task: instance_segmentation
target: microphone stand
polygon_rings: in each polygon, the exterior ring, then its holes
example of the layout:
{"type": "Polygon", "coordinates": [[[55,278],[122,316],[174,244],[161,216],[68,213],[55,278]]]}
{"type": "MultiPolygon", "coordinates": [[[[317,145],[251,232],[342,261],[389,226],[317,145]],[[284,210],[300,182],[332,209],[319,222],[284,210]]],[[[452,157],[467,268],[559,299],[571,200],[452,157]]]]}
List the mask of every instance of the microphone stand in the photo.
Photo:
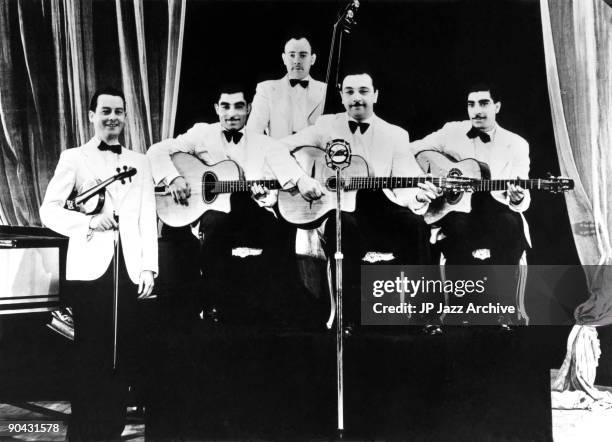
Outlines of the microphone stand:
{"type": "Polygon", "coordinates": [[[326,162],[327,166],[334,170],[336,175],[336,208],[335,212],[336,222],[336,251],[334,255],[336,275],[335,277],[336,289],[336,340],[337,372],[337,428],[339,440],[343,438],[344,428],[344,392],[343,343],[344,339],[343,320],[343,256],[341,242],[342,234],[341,236],[342,224],[341,215],[342,211],[341,206],[341,197],[344,186],[342,178],[342,170],[348,167],[351,161],[351,155],[350,144],[344,140],[336,139],[329,142],[326,147],[326,162]]]}
{"type": "Polygon", "coordinates": [[[342,45],[342,41],[344,34],[350,34],[352,26],[356,25],[355,15],[360,5],[359,0],[351,0],[340,12],[333,26],[330,48],[326,72],[325,82],[327,86],[325,92],[323,100],[324,106],[324,114],[327,101],[327,94],[330,82],[332,64],[334,55],[338,28],[342,23],[342,32],[338,40],[338,54],[336,66],[335,79],[334,83],[335,87],[339,89],[339,75],[341,55],[342,45]]]}

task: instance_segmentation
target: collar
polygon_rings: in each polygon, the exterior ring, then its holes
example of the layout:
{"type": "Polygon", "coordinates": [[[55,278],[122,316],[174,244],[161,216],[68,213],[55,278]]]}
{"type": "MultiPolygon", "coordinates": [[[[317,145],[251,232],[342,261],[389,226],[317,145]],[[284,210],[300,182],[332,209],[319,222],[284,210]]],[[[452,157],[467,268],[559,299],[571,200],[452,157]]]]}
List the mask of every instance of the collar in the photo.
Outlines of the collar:
{"type": "MultiPolygon", "coordinates": [[[[245,133],[246,125],[239,130],[237,131],[244,135],[245,133]]],[[[224,128],[220,123],[221,132],[223,132],[227,130],[231,130],[232,129],[228,129],[224,128]]]]}
{"type": "Polygon", "coordinates": [[[353,121],[357,123],[366,123],[370,125],[371,128],[373,122],[375,118],[375,114],[374,114],[369,118],[365,120],[359,121],[356,120],[348,115],[348,113],[346,113],[348,121],[353,121]]]}
{"type": "Polygon", "coordinates": [[[498,126],[496,122],[492,128],[484,132],[491,136],[492,140],[496,132],[498,126]]]}
{"type": "MultiPolygon", "coordinates": [[[[309,75],[300,80],[301,81],[309,81],[309,82],[313,81],[311,76],[309,75]]],[[[290,79],[288,74],[284,77],[288,85],[290,79]]]]}
{"type": "MultiPolygon", "coordinates": [[[[87,144],[90,144],[100,152],[102,152],[97,149],[100,144],[103,141],[96,135],[94,135],[88,142],[87,144]]],[[[122,148],[122,152],[124,148],[125,150],[125,146],[122,145],[124,144],[119,143],[117,139],[117,144],[119,144],[122,148]]]]}

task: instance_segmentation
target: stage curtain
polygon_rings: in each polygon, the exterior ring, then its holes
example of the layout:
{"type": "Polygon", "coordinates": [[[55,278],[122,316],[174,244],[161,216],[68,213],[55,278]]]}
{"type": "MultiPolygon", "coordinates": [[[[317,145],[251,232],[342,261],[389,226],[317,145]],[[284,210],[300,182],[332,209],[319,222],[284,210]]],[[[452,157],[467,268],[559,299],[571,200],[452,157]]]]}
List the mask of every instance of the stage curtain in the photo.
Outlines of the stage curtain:
{"type": "Polygon", "coordinates": [[[128,0],[102,3],[91,0],[0,0],[0,223],[11,225],[40,225],[38,209],[60,154],[64,149],[80,145],[87,141],[93,133],[88,120],[88,100],[98,86],[114,85],[125,88],[128,121],[124,142],[127,147],[142,152],[153,143],[173,135],[179,83],[186,0],[169,0],[143,3],[143,0],[128,0]]]}
{"type": "Polygon", "coordinates": [[[556,405],[563,408],[586,408],[596,406],[612,406],[612,395],[596,390],[594,386],[596,369],[600,351],[595,326],[612,324],[612,195],[609,184],[612,179],[612,37],[612,8],[602,0],[584,0],[558,1],[540,0],[549,94],[561,173],[575,180],[575,189],[565,195],[574,238],[579,256],[587,277],[589,299],[575,310],[576,325],[569,337],[566,358],[553,387],[558,392],[566,392],[552,396],[556,405]]]}
{"type": "Polygon", "coordinates": [[[122,86],[126,97],[126,106],[129,117],[125,132],[125,146],[144,153],[149,146],[156,142],[173,136],[179,85],[186,5],[186,0],[170,0],[154,5],[148,5],[148,11],[144,8],[143,0],[134,0],[130,2],[116,0],[116,25],[119,47],[122,86]],[[167,8],[167,14],[160,14],[159,7],[167,8]]]}
{"type": "Polygon", "coordinates": [[[4,0],[0,3],[0,113],[2,124],[2,133],[0,137],[0,208],[3,224],[18,225],[40,225],[38,209],[61,150],[79,144],[88,137],[85,102],[93,81],[91,57],[92,52],[91,19],[91,0],[42,1],[4,0]]]}

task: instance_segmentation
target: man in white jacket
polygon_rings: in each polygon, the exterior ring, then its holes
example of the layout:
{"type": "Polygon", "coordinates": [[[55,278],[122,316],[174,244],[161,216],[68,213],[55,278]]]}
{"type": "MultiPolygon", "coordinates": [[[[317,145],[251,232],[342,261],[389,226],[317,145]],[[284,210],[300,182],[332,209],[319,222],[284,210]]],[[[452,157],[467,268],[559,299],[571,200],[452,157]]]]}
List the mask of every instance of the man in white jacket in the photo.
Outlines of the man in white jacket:
{"type": "MultiPolygon", "coordinates": [[[[119,266],[119,333],[126,336],[137,333],[130,318],[138,298],[146,298],[151,295],[158,268],[157,239],[157,227],[152,177],[146,156],[124,148],[118,142],[126,120],[125,100],[122,92],[112,89],[101,89],[94,94],[90,104],[89,119],[94,128],[95,136],[82,146],[64,151],[61,155],[53,177],[49,183],[40,212],[43,223],[57,232],[69,237],[66,271],[68,299],[74,313],[76,357],[74,391],[71,398],[72,413],[68,434],[69,440],[119,440],[125,424],[127,386],[121,380],[121,376],[113,372],[113,291],[114,283],[112,262],[116,238],[120,237],[119,266]],[[104,180],[124,170],[124,166],[136,168],[136,174],[130,179],[116,181],[106,188],[104,205],[100,213],[92,215],[66,209],[65,204],[73,190],[82,191],[88,189],[98,180],[104,180]]],[[[122,339],[119,339],[118,370],[122,368],[122,339]]]]}
{"type": "MultiPolygon", "coordinates": [[[[457,161],[472,158],[488,165],[492,179],[505,179],[528,178],[530,163],[528,143],[521,137],[503,128],[495,120],[501,108],[501,102],[496,92],[490,84],[482,83],[470,87],[468,91],[467,106],[469,120],[447,123],[439,130],[411,144],[414,154],[428,150],[438,151],[457,161]]],[[[491,264],[510,265],[517,264],[524,250],[530,243],[527,225],[522,215],[530,205],[530,192],[508,182],[506,190],[476,193],[472,199],[472,209],[470,213],[454,212],[448,213],[439,223],[446,237],[444,241],[444,251],[448,264],[466,264],[472,261],[472,252],[477,245],[484,245],[491,250],[491,264]]]]}
{"type": "Polygon", "coordinates": [[[314,123],[323,111],[326,83],[311,78],[310,71],[316,60],[316,54],[312,52],[310,42],[304,37],[297,36],[288,40],[285,45],[282,59],[288,73],[280,79],[263,81],[257,85],[256,92],[253,101],[251,114],[248,121],[248,128],[259,133],[266,133],[273,138],[278,139],[292,134],[314,123]]]}
{"type": "MultiPolygon", "coordinates": [[[[346,312],[351,322],[359,318],[359,267],[365,251],[392,251],[398,264],[429,264],[430,254],[428,239],[429,229],[421,216],[427,209],[427,204],[436,197],[436,190],[432,183],[424,182],[417,188],[373,190],[363,189],[358,192],[356,200],[345,199],[342,216],[342,247],[345,258],[345,281],[350,290],[346,312]]],[[[317,120],[316,124],[281,140],[292,149],[301,146],[316,146],[323,149],[330,140],[341,139],[350,142],[353,155],[358,155],[364,158],[372,175],[379,177],[416,177],[424,175],[416,161],[410,148],[408,132],[402,128],[384,121],[373,112],[378,99],[378,92],[370,75],[360,73],[345,76],[340,93],[346,112],[336,114],[324,115],[317,120]]],[[[336,249],[335,238],[335,219],[332,215],[327,221],[323,236],[325,253],[329,257],[333,256],[336,249]]]]}
{"type": "MultiPolygon", "coordinates": [[[[204,284],[204,307],[215,306],[224,322],[243,321],[265,322],[261,316],[253,318],[246,304],[263,309],[264,297],[276,298],[279,304],[291,296],[288,290],[282,290],[280,281],[284,279],[283,273],[290,272],[290,263],[294,262],[292,247],[295,228],[280,220],[268,208],[276,203],[276,192],[256,186],[251,193],[233,193],[230,200],[231,209],[229,213],[213,209],[206,211],[199,219],[199,229],[202,237],[201,266],[204,284]],[[229,307],[228,302],[235,293],[236,279],[231,270],[231,249],[239,245],[263,249],[263,271],[249,278],[250,292],[240,308],[229,307]]],[[[150,159],[155,182],[167,184],[178,202],[187,202],[192,195],[187,180],[179,174],[170,157],[177,152],[192,154],[210,166],[222,161],[231,160],[242,170],[247,180],[276,179],[284,189],[296,188],[306,200],[319,199],[323,190],[319,183],[305,174],[283,145],[274,139],[245,126],[251,107],[243,85],[229,82],[220,88],[215,108],[219,121],[215,123],[197,123],[185,133],[155,144],[149,148],[147,155],[150,159]]]]}

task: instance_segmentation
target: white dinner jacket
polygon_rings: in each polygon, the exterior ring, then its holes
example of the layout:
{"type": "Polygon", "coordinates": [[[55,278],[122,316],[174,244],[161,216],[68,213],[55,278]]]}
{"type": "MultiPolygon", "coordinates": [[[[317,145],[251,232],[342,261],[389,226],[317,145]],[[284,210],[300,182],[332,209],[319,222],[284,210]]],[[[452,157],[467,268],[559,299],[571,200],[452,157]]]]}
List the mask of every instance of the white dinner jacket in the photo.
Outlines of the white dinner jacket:
{"type": "MultiPolygon", "coordinates": [[[[79,189],[86,183],[96,180],[104,180],[118,173],[111,167],[106,165],[105,156],[115,155],[108,151],[103,152],[98,149],[99,139],[95,136],[85,145],[62,152],[53,177],[49,183],[40,211],[41,220],[49,228],[69,238],[66,271],[66,279],[71,280],[95,280],[104,274],[111,262],[114,250],[114,231],[94,232],[88,239],[89,225],[91,216],[64,208],[65,203],[74,188],[79,189]]],[[[130,279],[137,285],[141,271],[148,270],[158,274],[158,262],[157,223],[153,184],[149,163],[145,155],[123,148],[118,164],[136,168],[137,172],[131,181],[125,179],[125,185],[117,181],[108,187],[103,211],[114,212],[119,216],[119,229],[123,254],[130,279]]]]}
{"type": "MultiPolygon", "coordinates": [[[[492,179],[504,179],[528,178],[530,169],[529,144],[520,136],[503,128],[498,124],[495,130],[495,134],[491,142],[486,144],[491,151],[487,163],[490,169],[492,179]]],[[[426,150],[435,150],[446,154],[459,161],[468,158],[480,159],[476,157],[474,140],[468,137],[467,133],[472,126],[471,121],[447,122],[441,129],[421,139],[411,143],[411,147],[415,155],[419,152],[426,150]]],[[[522,213],[528,209],[531,200],[529,191],[525,191],[525,198],[517,205],[511,204],[506,191],[492,191],[491,195],[498,201],[506,205],[512,210],[520,213],[523,219],[525,236],[529,244],[531,243],[528,225],[522,213]]]]}
{"type": "MultiPolygon", "coordinates": [[[[279,139],[292,134],[293,111],[297,113],[298,109],[292,109],[291,98],[291,92],[292,88],[287,75],[281,79],[264,81],[258,84],[252,105],[252,109],[247,124],[249,128],[259,133],[266,133],[273,138],[279,139]]],[[[313,125],[323,112],[324,100],[326,89],[326,84],[311,78],[307,87],[306,120],[309,125],[313,125]]]]}
{"type": "MultiPolygon", "coordinates": [[[[371,133],[371,144],[364,147],[367,152],[360,152],[353,149],[353,154],[363,156],[368,163],[370,175],[382,177],[394,176],[399,177],[413,177],[424,176],[423,172],[418,165],[410,148],[408,132],[401,127],[388,123],[375,115],[370,120],[371,124],[368,129],[371,133]]],[[[342,139],[348,141],[352,146],[356,145],[348,124],[348,116],[346,112],[336,114],[322,115],[313,126],[308,127],[295,134],[280,140],[292,149],[302,146],[316,146],[324,149],[329,141],[336,139],[342,139]]],[[[400,205],[408,207],[414,212],[420,214],[423,205],[416,201],[416,189],[384,189],[385,194],[393,201],[400,205]]],[[[346,207],[346,210],[352,211],[355,207],[346,207]]]]}

